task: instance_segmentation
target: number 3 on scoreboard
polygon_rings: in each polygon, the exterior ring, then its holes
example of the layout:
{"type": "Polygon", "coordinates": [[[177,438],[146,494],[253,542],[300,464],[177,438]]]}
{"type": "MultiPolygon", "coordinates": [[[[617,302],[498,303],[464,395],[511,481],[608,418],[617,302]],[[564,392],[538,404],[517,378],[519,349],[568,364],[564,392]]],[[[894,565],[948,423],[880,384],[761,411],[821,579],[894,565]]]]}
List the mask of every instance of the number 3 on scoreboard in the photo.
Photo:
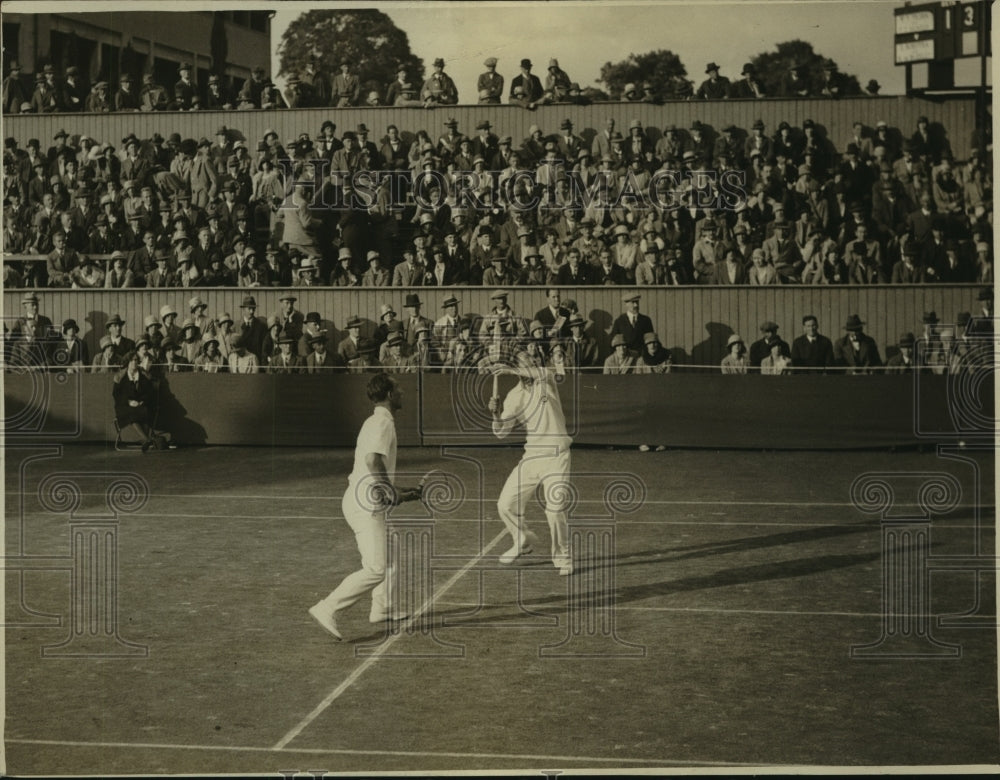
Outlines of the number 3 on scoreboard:
{"type": "Polygon", "coordinates": [[[975,6],[971,4],[964,5],[964,24],[968,27],[976,27],[976,21],[975,6]]]}

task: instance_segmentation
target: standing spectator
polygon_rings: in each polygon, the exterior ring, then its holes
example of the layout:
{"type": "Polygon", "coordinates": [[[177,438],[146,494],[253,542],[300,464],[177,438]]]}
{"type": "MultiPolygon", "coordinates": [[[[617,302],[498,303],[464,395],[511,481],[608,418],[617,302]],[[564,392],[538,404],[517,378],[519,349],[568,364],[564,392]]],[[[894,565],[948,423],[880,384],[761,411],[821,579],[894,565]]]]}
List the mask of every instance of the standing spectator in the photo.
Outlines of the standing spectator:
{"type": "Polygon", "coordinates": [[[163,111],[168,109],[170,101],[166,89],[154,81],[154,77],[152,73],[147,73],[143,75],[143,86],[140,92],[140,110],[145,111],[163,111]]]}
{"type": "Polygon", "coordinates": [[[606,359],[604,363],[603,373],[607,375],[610,374],[617,374],[621,375],[633,373],[635,365],[635,358],[630,353],[625,339],[622,334],[618,333],[613,335],[611,342],[612,352],[606,359]]]}
{"type": "Polygon", "coordinates": [[[333,78],[331,88],[330,105],[334,107],[346,107],[357,105],[360,95],[360,78],[351,72],[352,63],[345,59],[340,64],[340,73],[333,78]]]}
{"type": "Polygon", "coordinates": [[[106,335],[101,337],[99,344],[99,352],[95,357],[91,366],[91,373],[111,373],[117,370],[120,366],[114,350],[109,336],[106,335]]]}
{"type": "Polygon", "coordinates": [[[729,97],[730,87],[730,82],[728,78],[719,75],[719,66],[714,62],[710,62],[706,67],[705,73],[710,77],[702,82],[695,95],[696,98],[711,100],[721,100],[729,97]]]}
{"type": "Polygon", "coordinates": [[[45,64],[42,70],[42,79],[38,81],[31,99],[31,109],[33,113],[56,113],[64,110],[61,93],[55,82],[55,72],[52,64],[45,64]]]}
{"type": "Polygon", "coordinates": [[[538,77],[531,73],[532,64],[530,59],[525,58],[520,61],[520,73],[511,80],[510,102],[518,101],[527,108],[533,109],[542,99],[544,91],[542,84],[538,77]]]}
{"type": "Polygon", "coordinates": [[[834,353],[838,365],[848,367],[848,374],[868,374],[875,373],[874,369],[882,367],[882,362],[875,340],[863,332],[863,323],[857,314],[852,314],[848,318],[843,329],[848,331],[847,335],[838,340],[835,346],[834,353]]]}
{"type": "Polygon", "coordinates": [[[632,354],[639,354],[644,348],[644,337],[646,333],[654,332],[652,321],[648,316],[639,312],[639,302],[641,297],[638,292],[628,292],[622,298],[626,310],[614,321],[611,333],[612,337],[616,335],[622,335],[625,344],[632,354]]]}
{"type": "Polygon", "coordinates": [[[13,114],[20,113],[23,104],[32,102],[31,98],[21,79],[21,66],[17,60],[12,60],[9,67],[9,72],[2,85],[2,113],[7,114],[13,114]]]}
{"type": "Polygon", "coordinates": [[[230,110],[234,108],[232,98],[227,89],[224,87],[218,74],[211,74],[208,80],[208,91],[206,97],[205,110],[230,110]]]}
{"type": "Polygon", "coordinates": [[[790,356],[790,346],[777,335],[779,326],[772,321],[766,321],[760,325],[760,331],[764,334],[759,340],[751,344],[749,352],[749,363],[752,368],[760,368],[762,360],[771,354],[773,344],[780,344],[783,355],[790,356]]]}
{"type": "Polygon", "coordinates": [[[721,362],[721,374],[747,374],[749,365],[746,347],[742,337],[737,334],[731,334],[727,341],[727,353],[721,362]]]}
{"type": "MultiPolygon", "coordinates": [[[[891,282],[895,284],[913,284],[927,282],[925,268],[917,264],[918,256],[917,247],[909,241],[902,251],[901,259],[894,264],[892,271],[891,282]]],[[[860,269],[856,275],[852,270],[852,280],[862,278],[860,269]]],[[[865,283],[860,280],[854,283],[865,283]]]]}
{"type": "Polygon", "coordinates": [[[115,92],[114,99],[114,110],[119,112],[126,111],[136,111],[140,110],[141,97],[133,88],[132,77],[126,73],[121,75],[119,89],[115,92]]]}
{"type": "Polygon", "coordinates": [[[802,317],[803,335],[794,339],[791,350],[791,360],[794,367],[799,370],[811,370],[824,373],[835,364],[832,341],[818,332],[818,318],[812,314],[802,317]]]}
{"type": "Polygon", "coordinates": [[[443,59],[438,58],[433,61],[433,74],[424,82],[421,92],[421,99],[426,106],[443,105],[454,105],[458,103],[458,96],[457,89],[451,77],[444,73],[445,64],[443,59]]]}
{"type": "Polygon", "coordinates": [[[10,347],[10,361],[16,365],[42,367],[48,363],[48,345],[53,333],[53,323],[48,317],[39,313],[39,298],[33,293],[26,293],[22,298],[23,315],[14,322],[8,340],[10,347]]]}
{"type": "Polygon", "coordinates": [[[885,365],[885,373],[890,374],[904,374],[916,370],[916,363],[914,359],[914,351],[915,339],[913,334],[908,332],[903,334],[900,338],[897,345],[899,349],[899,353],[888,359],[885,365]]]}
{"type": "Polygon", "coordinates": [[[130,352],[135,349],[135,342],[131,339],[123,335],[124,320],[117,313],[104,324],[111,342],[115,355],[123,365],[123,358],[130,352]]]}
{"type": "Polygon", "coordinates": [[[259,65],[253,68],[250,79],[245,82],[239,94],[237,108],[261,108],[266,88],[269,83],[265,77],[265,69],[259,65]]]}
{"type": "Polygon", "coordinates": [[[745,63],[741,72],[741,80],[733,84],[731,88],[731,96],[735,99],[758,99],[767,97],[764,85],[757,77],[755,69],[752,63],[745,63]]]}
{"type": "Polygon", "coordinates": [[[557,336],[554,341],[553,352],[557,347],[561,350],[565,367],[582,369],[598,367],[598,351],[596,341],[585,333],[586,322],[582,316],[577,313],[569,315],[568,324],[570,332],[570,337],[560,341],[557,336]]]}
{"type": "Polygon", "coordinates": [[[174,94],[173,109],[182,111],[191,110],[193,106],[193,101],[196,94],[195,86],[191,80],[191,76],[192,66],[186,62],[182,62],[178,69],[180,77],[173,89],[174,94]]]}
{"type": "Polygon", "coordinates": [[[61,330],[62,338],[54,343],[52,353],[52,360],[54,365],[64,367],[67,373],[81,373],[90,365],[89,352],[86,344],[78,336],[80,330],[75,320],[69,318],[63,322],[61,330]]]}
{"type": "Polygon", "coordinates": [[[346,324],[348,335],[342,340],[338,346],[337,351],[341,364],[346,365],[352,360],[358,357],[358,349],[361,337],[360,334],[362,323],[361,319],[356,315],[350,318],[346,324]]]}
{"type": "Polygon", "coordinates": [[[267,329],[263,321],[255,315],[257,305],[253,296],[248,295],[243,298],[241,305],[242,315],[239,330],[245,350],[256,356],[258,364],[260,361],[264,339],[267,333],[267,329]]]}
{"type": "MultiPolygon", "coordinates": [[[[557,60],[553,58],[548,63],[547,73],[544,87],[543,100],[546,102],[564,102],[567,100],[572,81],[566,72],[560,68],[557,60]]],[[[576,155],[575,152],[572,157],[567,157],[564,159],[574,159],[576,155]]]]}
{"type": "Polygon", "coordinates": [[[496,72],[497,59],[489,56],[484,63],[487,71],[479,76],[477,83],[478,99],[478,104],[500,104],[504,85],[504,77],[496,72]]]}

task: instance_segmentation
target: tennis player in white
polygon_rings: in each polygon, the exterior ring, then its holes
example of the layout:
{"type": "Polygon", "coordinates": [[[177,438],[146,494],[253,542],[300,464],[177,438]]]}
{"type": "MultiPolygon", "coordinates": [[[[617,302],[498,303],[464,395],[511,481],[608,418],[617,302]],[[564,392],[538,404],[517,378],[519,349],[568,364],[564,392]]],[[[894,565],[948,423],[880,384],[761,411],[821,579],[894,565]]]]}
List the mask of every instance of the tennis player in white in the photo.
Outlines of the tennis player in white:
{"type": "Polygon", "coordinates": [[[567,434],[565,420],[555,379],[557,373],[544,365],[543,354],[533,339],[527,342],[525,350],[518,353],[516,366],[491,365],[493,374],[512,373],[519,377],[519,382],[504,398],[502,406],[498,396],[491,397],[488,408],[492,416],[492,432],[499,438],[505,438],[516,426],[523,425],[526,431],[524,455],[503,486],[497,504],[500,516],[512,537],[513,546],[499,557],[500,564],[511,564],[524,555],[531,553],[537,537],[527,529],[524,518],[525,506],[540,483],[543,488],[543,501],[551,535],[551,559],[561,575],[571,575],[573,570],[568,534],[568,510],[571,437],[567,434]]]}
{"type": "Polygon", "coordinates": [[[420,498],[420,488],[398,490],[394,487],[397,447],[394,413],[402,407],[402,392],[392,378],[385,374],[375,374],[367,384],[367,395],[374,404],[373,414],[364,422],[358,435],[353,468],[341,503],[344,517],[354,532],[361,556],[362,568],[347,576],[333,592],[309,609],[309,613],[321,626],[338,640],[343,638],[337,624],[338,613],[354,604],[369,593],[373,596],[369,622],[404,619],[406,615],[390,614],[392,579],[391,561],[387,567],[386,514],[392,507],[402,502],[420,498]]]}

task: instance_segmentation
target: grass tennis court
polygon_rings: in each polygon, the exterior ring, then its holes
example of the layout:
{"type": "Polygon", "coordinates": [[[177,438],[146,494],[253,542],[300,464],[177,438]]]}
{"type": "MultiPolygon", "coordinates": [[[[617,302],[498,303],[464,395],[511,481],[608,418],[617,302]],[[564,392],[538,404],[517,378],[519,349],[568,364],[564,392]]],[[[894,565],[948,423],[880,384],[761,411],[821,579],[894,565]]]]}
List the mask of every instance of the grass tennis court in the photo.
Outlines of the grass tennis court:
{"type": "MultiPolygon", "coordinates": [[[[398,470],[416,475],[436,466],[455,474],[466,490],[433,525],[432,601],[427,612],[394,632],[369,624],[365,600],[340,621],[348,642],[334,643],[305,612],[359,564],[352,533],[340,517],[340,500],[353,454],[350,450],[209,448],[145,455],[77,445],[42,459],[44,448],[6,450],[7,556],[39,555],[40,567],[6,571],[7,773],[239,773],[318,769],[334,772],[430,770],[648,770],[658,767],[813,765],[998,764],[997,657],[993,576],[937,569],[929,577],[930,612],[933,616],[976,612],[959,626],[930,623],[934,640],[960,648],[956,658],[852,659],[850,647],[878,641],[882,624],[882,530],[878,518],[851,505],[851,484],[865,472],[950,473],[962,488],[957,508],[934,516],[929,532],[931,556],[994,555],[993,453],[965,451],[965,461],[930,453],[573,450],[578,502],[571,516],[614,527],[613,586],[617,640],[599,633],[569,645],[592,656],[566,656],[569,626],[583,614],[608,617],[598,594],[572,590],[610,563],[600,550],[570,578],[560,577],[542,553],[500,572],[495,557],[509,545],[492,503],[521,450],[513,448],[411,449],[400,449],[398,470]],[[148,648],[148,654],[121,658],[42,657],[42,648],[67,638],[71,601],[70,572],[56,567],[70,549],[69,517],[41,506],[38,488],[55,472],[138,473],[149,484],[149,501],[118,525],[118,629],[121,639],[148,648]],[[600,474],[631,474],[646,487],[639,509],[608,520],[600,474]]],[[[544,514],[534,505],[528,519],[548,548],[544,514]]],[[[87,494],[79,514],[102,498],[87,494]]]]}

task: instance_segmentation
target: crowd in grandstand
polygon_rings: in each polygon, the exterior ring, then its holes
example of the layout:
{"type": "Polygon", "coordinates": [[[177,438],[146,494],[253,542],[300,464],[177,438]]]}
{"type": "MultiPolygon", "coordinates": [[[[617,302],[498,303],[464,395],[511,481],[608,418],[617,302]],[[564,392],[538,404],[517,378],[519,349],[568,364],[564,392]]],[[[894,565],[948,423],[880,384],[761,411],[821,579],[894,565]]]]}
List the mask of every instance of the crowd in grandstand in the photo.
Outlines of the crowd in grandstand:
{"type": "MultiPolygon", "coordinates": [[[[100,79],[88,86],[83,81],[77,66],[69,66],[61,77],[50,63],[36,72],[33,90],[24,82],[19,62],[12,61],[2,87],[4,113],[111,112],[174,110],[222,110],[368,106],[427,106],[459,104],[458,86],[445,71],[445,62],[440,58],[434,60],[431,75],[419,82],[404,66],[398,69],[396,78],[387,86],[361,81],[349,59],[340,62],[337,75],[330,76],[314,58],[300,71],[289,76],[283,93],[258,66],[236,92],[219,76],[213,73],[202,86],[193,82],[191,63],[180,63],[177,81],[172,85],[157,84],[152,73],[142,74],[141,87],[132,73],[122,73],[116,85],[100,79]]],[[[769,97],[798,98],[838,98],[848,95],[846,79],[832,60],[826,60],[818,78],[810,78],[806,64],[793,62],[778,83],[765,84],[751,62],[744,65],[738,79],[730,80],[713,61],[706,65],[704,79],[699,85],[678,74],[662,82],[627,83],[616,98],[624,102],[658,103],[680,99],[761,99],[769,97]]],[[[485,72],[476,79],[476,103],[497,105],[504,101],[530,109],[553,103],[590,103],[586,93],[553,58],[549,60],[544,78],[534,75],[531,59],[520,59],[518,74],[511,79],[507,90],[505,77],[497,72],[498,59],[492,56],[484,61],[485,72]]],[[[877,95],[881,86],[873,78],[864,91],[869,95],[877,95]]]]}
{"type": "Polygon", "coordinates": [[[229,286],[585,285],[991,283],[993,274],[991,145],[973,149],[968,161],[954,161],[945,129],[920,116],[915,129],[854,123],[852,139],[839,152],[813,120],[767,128],[759,119],[747,130],[733,125],[648,128],[631,119],[624,135],[613,116],[586,142],[567,118],[556,129],[533,126],[524,140],[496,132],[487,118],[467,135],[454,119],[444,118],[441,134],[390,125],[377,135],[362,124],[338,135],[334,120],[324,120],[315,139],[307,130],[284,142],[269,128],[256,143],[228,125],[218,127],[214,139],[127,135],[119,144],[60,131],[44,146],[39,139],[5,138],[3,244],[8,255],[28,255],[4,263],[5,286],[91,288],[229,286]]]}
{"type": "MultiPolygon", "coordinates": [[[[326,371],[412,373],[487,369],[489,362],[515,360],[518,351],[531,342],[533,352],[560,371],[601,370],[606,374],[669,374],[675,363],[649,315],[640,311],[641,293],[632,289],[622,295],[623,310],[604,334],[581,315],[578,305],[553,287],[546,290],[546,303],[529,319],[510,308],[508,291],[499,288],[490,296],[494,308],[480,317],[461,313],[461,300],[452,294],[444,299],[437,319],[426,317],[419,293],[406,293],[402,316],[389,303],[381,303],[376,311],[346,316],[341,332],[321,312],[300,312],[293,292],[281,293],[278,310],[265,319],[257,315],[258,305],[255,295],[244,295],[236,318],[226,311],[209,317],[205,300],[195,294],[181,312],[167,302],[134,326],[115,314],[106,320],[96,355],[92,355],[75,319],[65,319],[59,328],[41,311],[39,295],[28,292],[22,297],[23,314],[3,336],[6,363],[16,368],[68,372],[120,372],[135,354],[139,368],[152,378],[179,371],[245,373],[317,373],[326,371]]],[[[771,320],[760,324],[760,337],[749,344],[736,334],[729,336],[720,364],[721,373],[779,375],[797,372],[896,373],[915,371],[940,374],[976,370],[993,364],[993,290],[984,288],[979,294],[980,312],[959,312],[954,325],[941,323],[934,311],[923,314],[920,337],[905,332],[894,346],[898,350],[885,363],[876,341],[864,331],[864,321],[855,313],[843,325],[844,336],[833,341],[819,332],[819,320],[811,314],[802,319],[802,334],[789,344],[778,335],[779,325],[771,320]]]]}

